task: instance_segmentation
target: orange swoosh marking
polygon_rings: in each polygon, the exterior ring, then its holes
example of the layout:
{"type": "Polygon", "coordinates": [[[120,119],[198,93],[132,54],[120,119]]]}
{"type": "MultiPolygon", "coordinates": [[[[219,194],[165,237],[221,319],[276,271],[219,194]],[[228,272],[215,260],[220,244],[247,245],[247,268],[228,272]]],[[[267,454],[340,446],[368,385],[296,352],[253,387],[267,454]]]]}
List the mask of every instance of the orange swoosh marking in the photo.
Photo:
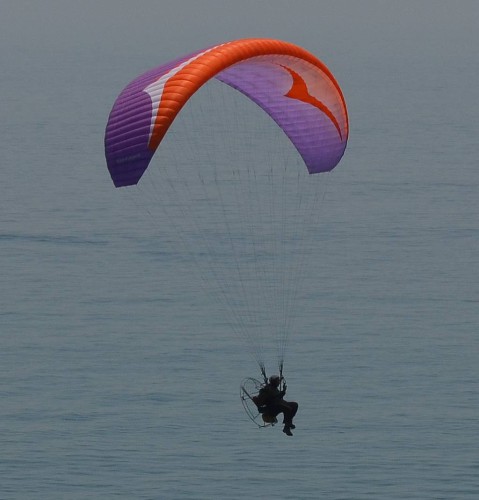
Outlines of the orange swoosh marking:
{"type": "MultiPolygon", "coordinates": [[[[234,64],[256,56],[269,55],[293,56],[311,63],[325,74],[336,88],[346,116],[346,137],[348,128],[346,104],[340,88],[330,71],[321,61],[304,49],[287,42],[269,39],[245,39],[226,43],[212,48],[196,58],[180,70],[165,83],[148,147],[153,151],[157,148],[178,113],[191,96],[205,83],[221,71],[234,64]]],[[[333,121],[342,139],[339,126],[334,116],[326,106],[309,94],[305,82],[293,71],[285,67],[293,76],[293,85],[288,96],[308,102],[318,107],[333,121]],[[298,90],[298,86],[304,85],[304,92],[298,90]]]]}
{"type": "Polygon", "coordinates": [[[284,96],[301,101],[314,106],[327,115],[336,128],[342,141],[342,135],[339,123],[334,115],[326,105],[310,94],[305,81],[300,75],[291,69],[283,65],[280,65],[291,74],[293,81],[291,88],[284,96]]]}

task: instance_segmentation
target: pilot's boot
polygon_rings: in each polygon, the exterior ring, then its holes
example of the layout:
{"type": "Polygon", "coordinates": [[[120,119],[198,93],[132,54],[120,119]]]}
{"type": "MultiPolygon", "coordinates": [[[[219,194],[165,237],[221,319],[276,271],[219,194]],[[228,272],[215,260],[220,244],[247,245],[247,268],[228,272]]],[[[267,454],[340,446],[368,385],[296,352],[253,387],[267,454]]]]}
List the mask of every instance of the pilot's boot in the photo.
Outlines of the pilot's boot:
{"type": "Polygon", "coordinates": [[[293,436],[292,432],[291,431],[291,427],[287,425],[285,425],[283,429],[283,433],[284,433],[289,436],[293,436]]]}

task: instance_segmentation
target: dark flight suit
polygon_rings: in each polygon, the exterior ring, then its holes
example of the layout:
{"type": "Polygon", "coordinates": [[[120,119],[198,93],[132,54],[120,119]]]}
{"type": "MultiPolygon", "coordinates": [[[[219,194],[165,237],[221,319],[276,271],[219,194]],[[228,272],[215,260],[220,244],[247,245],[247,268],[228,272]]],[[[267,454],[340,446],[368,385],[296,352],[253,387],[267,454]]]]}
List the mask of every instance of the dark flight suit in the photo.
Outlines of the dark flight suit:
{"type": "Polygon", "coordinates": [[[287,426],[291,426],[293,418],[296,414],[298,409],[298,403],[294,402],[288,402],[284,400],[285,390],[281,391],[276,387],[270,384],[266,384],[260,391],[255,402],[259,408],[264,408],[263,413],[276,417],[279,413],[283,413],[284,418],[283,423],[287,426]]]}

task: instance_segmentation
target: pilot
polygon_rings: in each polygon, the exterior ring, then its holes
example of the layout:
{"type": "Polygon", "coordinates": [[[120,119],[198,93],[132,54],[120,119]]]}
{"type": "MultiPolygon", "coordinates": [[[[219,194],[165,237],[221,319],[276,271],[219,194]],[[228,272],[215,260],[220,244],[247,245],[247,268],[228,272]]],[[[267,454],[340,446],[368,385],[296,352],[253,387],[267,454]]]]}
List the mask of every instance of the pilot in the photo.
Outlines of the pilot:
{"type": "Polygon", "coordinates": [[[291,436],[294,434],[290,431],[296,427],[293,423],[293,419],[297,412],[298,408],[298,403],[294,402],[288,402],[283,399],[286,393],[287,388],[286,383],[280,391],[281,376],[274,375],[269,378],[268,382],[260,391],[258,395],[254,400],[261,413],[264,413],[276,417],[278,414],[283,413],[283,422],[284,426],[283,431],[286,435],[291,436]]]}

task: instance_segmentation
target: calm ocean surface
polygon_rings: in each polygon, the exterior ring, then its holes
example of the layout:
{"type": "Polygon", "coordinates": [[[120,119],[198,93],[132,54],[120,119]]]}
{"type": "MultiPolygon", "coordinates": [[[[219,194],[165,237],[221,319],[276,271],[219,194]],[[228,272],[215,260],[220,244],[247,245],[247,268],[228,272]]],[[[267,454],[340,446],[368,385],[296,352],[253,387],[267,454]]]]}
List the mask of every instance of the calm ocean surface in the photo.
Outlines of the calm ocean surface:
{"type": "Polygon", "coordinates": [[[180,53],[141,54],[141,50],[113,54],[111,44],[96,51],[87,46],[28,48],[19,42],[1,53],[9,70],[0,77],[2,95],[0,217],[0,499],[235,499],[254,498],[352,500],[471,500],[479,498],[479,288],[478,55],[404,53],[383,59],[360,51],[354,58],[345,51],[321,53],[342,85],[350,110],[351,132],[347,153],[330,178],[317,240],[320,255],[307,264],[315,283],[302,303],[303,312],[289,341],[286,370],[290,397],[300,403],[294,438],[286,438],[279,427],[257,430],[244,414],[238,395],[241,378],[259,375],[254,361],[232,332],[214,297],[200,290],[175,254],[159,252],[157,236],[148,221],[113,188],[103,157],[103,132],[112,103],[123,86],[142,71],[180,53]]]}

